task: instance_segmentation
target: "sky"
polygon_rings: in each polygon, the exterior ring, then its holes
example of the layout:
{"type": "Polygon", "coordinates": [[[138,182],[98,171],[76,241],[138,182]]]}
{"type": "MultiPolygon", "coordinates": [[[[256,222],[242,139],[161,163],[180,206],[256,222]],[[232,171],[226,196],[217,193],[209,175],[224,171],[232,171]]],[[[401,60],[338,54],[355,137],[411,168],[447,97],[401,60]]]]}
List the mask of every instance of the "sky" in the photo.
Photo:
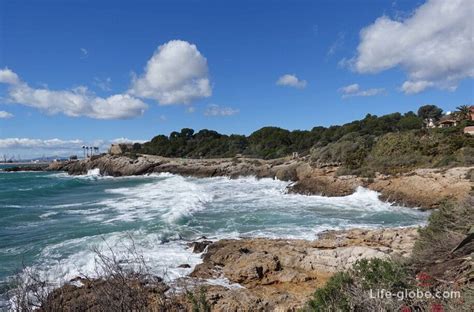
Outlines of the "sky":
{"type": "Polygon", "coordinates": [[[19,155],[23,158],[44,155],[82,155],[81,145],[97,145],[104,149],[112,142],[145,141],[158,134],[165,134],[187,127],[197,130],[208,128],[227,134],[249,134],[264,126],[276,126],[292,130],[340,124],[363,118],[367,113],[379,115],[395,112],[416,111],[421,105],[434,104],[447,111],[473,103],[474,52],[473,31],[474,0],[385,1],[381,0],[309,1],[182,1],[122,1],[48,0],[24,1],[0,0],[0,155],[19,155]]]}

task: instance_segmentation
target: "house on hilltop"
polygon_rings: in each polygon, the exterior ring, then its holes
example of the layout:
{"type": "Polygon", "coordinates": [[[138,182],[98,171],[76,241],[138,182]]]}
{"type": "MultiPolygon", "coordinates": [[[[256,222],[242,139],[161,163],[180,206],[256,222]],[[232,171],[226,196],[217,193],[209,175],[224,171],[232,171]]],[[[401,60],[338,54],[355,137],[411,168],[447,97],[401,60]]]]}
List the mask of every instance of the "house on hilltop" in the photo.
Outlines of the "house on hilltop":
{"type": "Polygon", "coordinates": [[[438,127],[441,128],[453,127],[457,126],[457,125],[459,121],[457,117],[453,114],[447,114],[440,119],[438,123],[438,127]]]}
{"type": "Polygon", "coordinates": [[[474,135],[474,126],[468,126],[464,128],[463,133],[465,134],[474,135]]]}

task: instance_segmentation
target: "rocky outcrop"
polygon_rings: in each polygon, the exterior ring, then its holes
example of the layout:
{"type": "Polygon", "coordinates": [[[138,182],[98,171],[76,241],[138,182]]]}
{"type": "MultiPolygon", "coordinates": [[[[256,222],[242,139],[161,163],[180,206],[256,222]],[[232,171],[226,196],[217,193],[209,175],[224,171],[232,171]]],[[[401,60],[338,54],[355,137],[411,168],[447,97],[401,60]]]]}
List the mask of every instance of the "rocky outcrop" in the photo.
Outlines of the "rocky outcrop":
{"type": "Polygon", "coordinates": [[[472,172],[474,167],[459,167],[447,169],[418,169],[408,173],[394,176],[380,176],[367,186],[371,189],[381,193],[381,199],[411,207],[436,208],[444,201],[448,200],[452,200],[456,202],[466,199],[471,191],[474,190],[474,184],[468,175],[472,172]]]}
{"type": "Polygon", "coordinates": [[[40,164],[42,165],[22,165],[5,168],[0,170],[1,171],[8,172],[12,172],[31,171],[43,171],[47,169],[48,167],[48,165],[40,164]]]}
{"type": "Polygon", "coordinates": [[[416,228],[404,228],[402,229],[355,229],[344,231],[329,231],[322,234],[319,239],[315,241],[251,238],[237,240],[228,239],[210,243],[204,239],[191,245],[199,252],[206,248],[202,263],[196,267],[189,277],[182,278],[168,285],[159,277],[134,273],[127,274],[123,271],[106,277],[93,279],[80,277],[61,287],[52,291],[44,301],[39,311],[112,311],[125,310],[164,311],[192,311],[201,303],[201,290],[205,301],[214,311],[296,311],[302,308],[316,289],[323,286],[336,271],[348,269],[358,259],[371,258],[409,257],[418,234],[416,228]]]}
{"type": "Polygon", "coordinates": [[[223,279],[229,281],[229,286],[206,285],[207,298],[213,306],[213,311],[295,311],[303,306],[315,289],[324,285],[333,273],[350,268],[359,258],[409,257],[418,232],[414,227],[404,229],[381,229],[375,230],[357,229],[345,231],[332,231],[324,233],[320,239],[314,241],[258,239],[221,240],[209,245],[203,259],[203,263],[197,266],[190,276],[196,279],[204,280],[215,279],[223,279]]]}
{"type": "Polygon", "coordinates": [[[295,182],[289,188],[289,192],[311,195],[315,194],[327,196],[343,196],[352,194],[360,185],[381,193],[381,199],[412,207],[419,207],[427,209],[438,207],[443,201],[452,199],[457,201],[467,197],[474,183],[467,178],[468,174],[474,167],[462,167],[447,169],[419,169],[403,174],[389,176],[380,174],[371,179],[367,179],[355,176],[338,176],[337,171],[338,167],[315,168],[310,165],[309,161],[304,158],[296,159],[282,159],[266,160],[246,158],[200,159],[181,159],[147,155],[141,155],[135,158],[123,156],[102,155],[93,157],[87,160],[52,163],[46,170],[65,171],[72,175],[86,174],[90,169],[99,169],[102,175],[119,176],[138,175],[165,172],[190,176],[203,177],[226,176],[234,178],[241,176],[255,176],[259,178],[276,178],[282,180],[295,182]]]}

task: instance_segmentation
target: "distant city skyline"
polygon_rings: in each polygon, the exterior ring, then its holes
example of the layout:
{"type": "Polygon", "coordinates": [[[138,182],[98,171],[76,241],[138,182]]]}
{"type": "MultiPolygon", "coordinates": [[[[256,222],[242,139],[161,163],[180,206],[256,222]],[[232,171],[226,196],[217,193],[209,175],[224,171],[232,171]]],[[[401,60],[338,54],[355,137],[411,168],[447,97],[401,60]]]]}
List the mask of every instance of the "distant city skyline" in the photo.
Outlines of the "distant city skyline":
{"type": "Polygon", "coordinates": [[[472,19],[473,2],[468,0],[388,1],[171,1],[40,1],[0,1],[0,154],[23,155],[28,158],[50,155],[67,156],[74,154],[82,156],[82,145],[98,146],[103,151],[113,142],[140,142],[187,127],[197,130],[207,128],[226,134],[248,134],[264,126],[276,126],[291,130],[346,123],[369,114],[415,111],[422,105],[434,104],[449,112],[459,105],[473,105],[474,71],[472,19]]]}

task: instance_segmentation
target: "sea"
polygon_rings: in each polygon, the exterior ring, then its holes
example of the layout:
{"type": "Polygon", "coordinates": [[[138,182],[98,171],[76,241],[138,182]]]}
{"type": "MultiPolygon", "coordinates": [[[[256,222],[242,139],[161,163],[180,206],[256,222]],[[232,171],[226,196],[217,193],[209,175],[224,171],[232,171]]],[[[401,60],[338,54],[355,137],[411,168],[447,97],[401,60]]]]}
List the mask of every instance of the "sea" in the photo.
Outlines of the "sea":
{"type": "Polygon", "coordinates": [[[50,283],[58,286],[78,276],[94,276],[97,272],[97,250],[112,252],[116,258],[126,257],[132,245],[135,252],[139,253],[153,273],[171,281],[191,272],[194,266],[201,262],[201,255],[194,253],[188,245],[191,241],[205,238],[211,240],[226,238],[258,237],[292,239],[316,239],[321,231],[352,228],[403,227],[426,224],[428,213],[416,209],[406,208],[380,201],[376,192],[361,187],[352,195],[341,197],[308,196],[288,193],[286,189],[290,182],[252,177],[233,179],[225,177],[201,178],[186,177],[166,173],[127,177],[115,177],[101,176],[98,170],[92,170],[82,176],[70,176],[65,173],[49,172],[0,172],[0,292],[3,302],[14,277],[26,270],[33,270],[50,283]],[[188,263],[189,268],[179,267],[188,263]]]}

